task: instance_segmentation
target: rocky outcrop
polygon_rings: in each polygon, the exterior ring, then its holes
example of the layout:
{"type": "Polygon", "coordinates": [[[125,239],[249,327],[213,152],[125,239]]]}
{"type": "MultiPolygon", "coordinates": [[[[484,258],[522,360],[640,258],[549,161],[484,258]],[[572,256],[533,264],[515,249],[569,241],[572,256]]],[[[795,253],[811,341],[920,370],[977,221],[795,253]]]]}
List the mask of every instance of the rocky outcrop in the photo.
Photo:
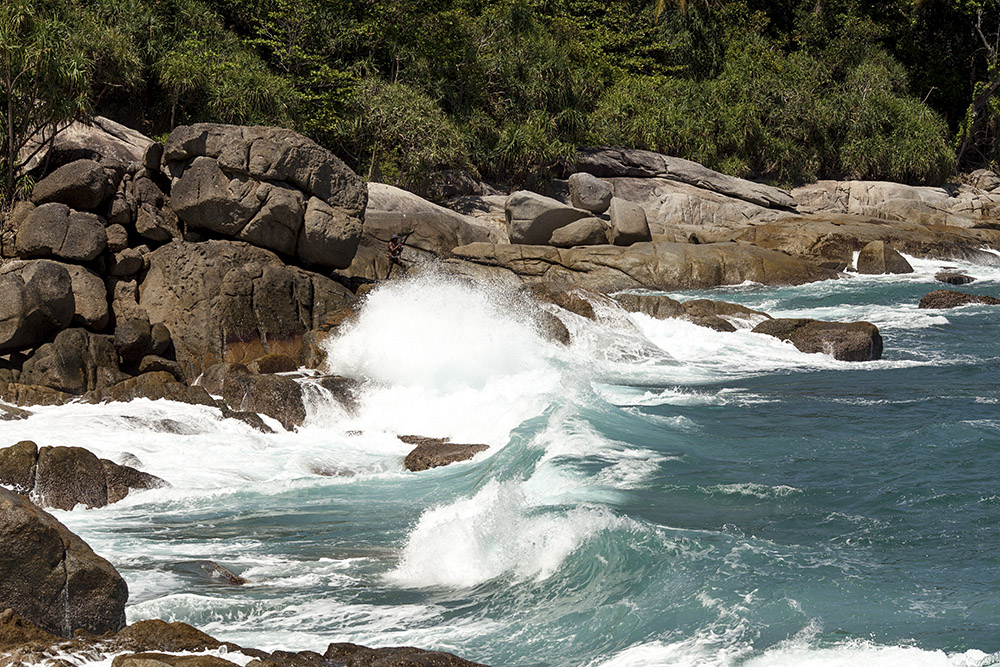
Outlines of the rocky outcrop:
{"type": "Polygon", "coordinates": [[[117,353],[111,337],[90,332],[83,329],[66,329],[58,334],[52,342],[43,345],[24,363],[20,379],[22,383],[47,387],[70,394],[79,395],[88,391],[102,389],[124,380],[127,376],[119,370],[117,353]]]}
{"type": "Polygon", "coordinates": [[[303,334],[319,325],[329,313],[353,303],[355,296],[341,285],[321,275],[285,265],[271,252],[242,243],[211,241],[202,243],[177,242],[168,244],[150,253],[148,272],[139,289],[139,305],[153,325],[163,323],[170,332],[176,357],[188,378],[195,378],[211,365],[222,362],[247,362],[270,353],[281,353],[296,359],[300,357],[303,334]]]}
{"type": "Polygon", "coordinates": [[[0,354],[12,351],[36,347],[70,324],[74,316],[75,306],[70,273],[57,263],[48,261],[33,261],[0,266],[0,354]]]}
{"type": "Polygon", "coordinates": [[[37,207],[30,213],[21,225],[16,235],[16,248],[18,256],[25,258],[40,258],[51,257],[77,262],[87,262],[96,258],[106,248],[107,238],[104,224],[95,214],[75,211],[61,203],[48,203],[37,207]]]}
{"type": "Polygon", "coordinates": [[[116,191],[117,183],[113,176],[114,172],[110,172],[93,160],[81,159],[59,167],[37,183],[32,190],[31,200],[37,205],[57,202],[79,211],[88,211],[96,209],[116,191]]]}
{"type": "Polygon", "coordinates": [[[168,485],[162,479],[128,466],[123,466],[108,460],[100,459],[86,449],[75,447],[37,447],[32,441],[23,441],[11,447],[0,449],[0,483],[11,487],[20,493],[32,496],[41,506],[70,510],[81,504],[87,507],[101,507],[124,498],[132,490],[157,488],[168,485]]]}
{"type": "Polygon", "coordinates": [[[662,290],[697,289],[752,281],[770,285],[791,285],[838,277],[837,273],[785,254],[759,248],[748,244],[724,243],[700,245],[654,242],[635,244],[629,247],[607,246],[578,247],[567,250],[544,246],[473,244],[455,249],[454,254],[458,258],[491,268],[510,271],[526,281],[548,281],[556,283],[574,283],[595,291],[608,292],[639,288],[662,290]]]}
{"type": "Polygon", "coordinates": [[[334,155],[314,142],[290,130],[270,127],[245,127],[204,123],[176,128],[167,139],[162,158],[165,170],[173,179],[170,196],[172,209],[190,228],[201,229],[231,237],[321,266],[345,268],[350,265],[360,241],[367,192],[361,180],[334,155]]]}
{"type": "Polygon", "coordinates": [[[124,606],[128,596],[127,584],[109,563],[95,554],[83,541],[48,514],[33,505],[24,497],[0,488],[0,607],[13,609],[16,613],[44,630],[63,637],[70,637],[77,628],[96,634],[121,630],[125,624],[124,606]]]}
{"type": "Polygon", "coordinates": [[[196,385],[204,388],[211,394],[222,397],[224,401],[235,409],[263,414],[278,420],[286,430],[292,430],[303,423],[306,416],[301,387],[293,378],[271,374],[257,375],[244,365],[224,363],[215,365],[209,368],[198,378],[196,385]]]}
{"type": "Polygon", "coordinates": [[[588,173],[598,177],[624,177],[663,178],[684,183],[756,204],[768,208],[795,208],[796,199],[786,191],[719,173],[694,162],[645,150],[618,148],[588,148],[578,152],[575,162],[576,170],[588,173]]]}
{"type": "Polygon", "coordinates": [[[518,191],[509,196],[505,205],[506,223],[510,244],[548,245],[554,231],[578,220],[593,216],[590,211],[570,207],[554,199],[526,191],[518,191]]]}
{"type": "Polygon", "coordinates": [[[717,331],[730,332],[735,331],[739,328],[750,328],[771,317],[767,314],[738,304],[702,299],[680,302],[664,295],[629,293],[615,295],[615,299],[627,312],[639,312],[658,319],[683,319],[699,326],[711,328],[717,331]]]}
{"type": "Polygon", "coordinates": [[[878,275],[885,274],[904,274],[913,272],[912,266],[894,249],[886,245],[884,241],[871,241],[859,253],[856,266],[858,273],[878,275]]]}
{"type": "Polygon", "coordinates": [[[986,295],[972,294],[950,290],[933,290],[920,299],[918,308],[927,309],[944,309],[976,304],[989,305],[1000,305],[1000,299],[986,295]]]}
{"type": "Polygon", "coordinates": [[[799,351],[807,353],[824,353],[842,361],[867,361],[880,359],[883,348],[882,338],[876,326],[867,322],[842,323],[838,322],[825,322],[807,319],[769,319],[757,325],[752,331],[756,333],[767,334],[792,343],[799,351]]]}
{"type": "Polygon", "coordinates": [[[451,443],[448,439],[430,438],[419,436],[400,436],[401,441],[417,446],[404,458],[404,466],[407,470],[415,472],[443,466],[473,458],[477,453],[489,449],[488,445],[476,444],[461,444],[451,443]]]}

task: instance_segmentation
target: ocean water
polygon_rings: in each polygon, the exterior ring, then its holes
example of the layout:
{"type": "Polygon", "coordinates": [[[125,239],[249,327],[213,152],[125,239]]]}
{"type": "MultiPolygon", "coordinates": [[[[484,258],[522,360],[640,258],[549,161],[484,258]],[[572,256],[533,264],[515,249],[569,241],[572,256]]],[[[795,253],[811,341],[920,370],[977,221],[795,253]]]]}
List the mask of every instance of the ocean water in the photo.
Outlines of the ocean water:
{"type": "MultiPolygon", "coordinates": [[[[359,411],[349,414],[312,387],[307,423],[297,431],[264,435],[196,406],[158,402],[37,408],[27,421],[0,422],[0,441],[82,446],[113,460],[129,452],[173,487],[141,492],[107,508],[52,512],[116,566],[129,583],[128,621],[155,618],[188,622],[218,638],[261,649],[322,650],[333,641],[437,648],[492,665],[614,666],[986,666],[1000,663],[1000,309],[977,305],[949,311],[920,311],[915,306],[944,262],[913,260],[915,275],[854,277],[791,288],[749,285],[671,296],[735,301],[780,316],[874,321],[886,341],[883,360],[856,365],[806,353],[745,328],[729,334],[600,307],[600,323],[564,314],[575,343],[567,348],[545,341],[501,293],[430,276],[383,285],[369,297],[355,326],[330,343],[329,370],[366,381],[359,411]],[[401,461],[409,450],[395,435],[416,434],[491,445],[471,461],[419,473],[405,472],[401,461]],[[251,581],[234,587],[205,573],[206,560],[218,562],[251,581]]],[[[1000,268],[950,263],[978,278],[967,291],[1000,294],[1000,268]]]]}

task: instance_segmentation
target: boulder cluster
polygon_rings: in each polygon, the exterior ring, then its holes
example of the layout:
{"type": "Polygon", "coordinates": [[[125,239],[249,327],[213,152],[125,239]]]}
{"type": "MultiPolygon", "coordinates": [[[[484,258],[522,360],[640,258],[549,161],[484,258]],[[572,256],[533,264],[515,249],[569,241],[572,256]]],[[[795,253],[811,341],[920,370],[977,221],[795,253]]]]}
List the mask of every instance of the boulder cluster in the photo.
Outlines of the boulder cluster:
{"type": "MultiPolygon", "coordinates": [[[[323,335],[327,316],[356,302],[356,296],[329,273],[352,264],[361,239],[368,189],[335,155],[299,134],[280,128],[201,124],[176,128],[162,145],[137,135],[93,131],[85,137],[94,150],[81,154],[79,145],[47,155],[55,168],[37,182],[30,200],[17,204],[3,227],[0,279],[0,400],[21,405],[59,403],[78,397],[90,401],[119,400],[141,396],[160,397],[270,415],[290,429],[305,417],[298,383],[272,373],[319,363],[316,335],[323,335]],[[258,379],[227,383],[221,404],[198,386],[198,379],[216,364],[228,364],[209,376],[233,375],[233,363],[258,379]],[[260,357],[284,357],[285,363],[254,364],[260,357]]],[[[221,388],[206,381],[200,387],[221,388]]]]}

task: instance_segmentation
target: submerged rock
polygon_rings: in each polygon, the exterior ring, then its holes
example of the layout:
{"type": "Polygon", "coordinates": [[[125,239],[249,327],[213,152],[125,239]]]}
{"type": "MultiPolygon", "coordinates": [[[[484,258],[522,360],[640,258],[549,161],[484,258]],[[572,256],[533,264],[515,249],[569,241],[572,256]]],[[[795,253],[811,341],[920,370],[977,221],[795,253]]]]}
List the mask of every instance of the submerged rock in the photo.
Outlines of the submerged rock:
{"type": "Polygon", "coordinates": [[[974,282],[975,278],[962,273],[947,271],[943,271],[935,274],[935,280],[948,284],[955,285],[965,285],[974,282]]]}
{"type": "Polygon", "coordinates": [[[693,300],[682,303],[664,295],[625,293],[614,296],[615,300],[628,312],[640,312],[658,319],[670,319],[675,318],[684,319],[697,325],[723,332],[730,332],[738,330],[731,320],[743,322],[754,325],[771,318],[768,314],[748,308],[742,305],[704,299],[693,300]]]}

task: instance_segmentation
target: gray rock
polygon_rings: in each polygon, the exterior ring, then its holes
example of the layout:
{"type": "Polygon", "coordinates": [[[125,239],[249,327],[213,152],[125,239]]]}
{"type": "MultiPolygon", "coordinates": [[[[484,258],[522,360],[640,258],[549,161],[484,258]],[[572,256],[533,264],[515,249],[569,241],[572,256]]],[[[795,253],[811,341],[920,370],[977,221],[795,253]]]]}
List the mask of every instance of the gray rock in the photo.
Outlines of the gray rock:
{"type": "Polygon", "coordinates": [[[0,449],[0,484],[10,487],[16,492],[25,495],[31,493],[35,485],[35,473],[38,456],[38,447],[33,441],[22,441],[12,446],[0,449]]]}
{"type": "Polygon", "coordinates": [[[447,439],[429,438],[417,436],[399,436],[402,441],[417,446],[404,458],[404,466],[407,470],[416,472],[447,465],[473,458],[477,453],[489,449],[488,445],[478,444],[461,444],[451,443],[447,439]]]}
{"type": "Polygon", "coordinates": [[[77,210],[86,211],[96,209],[117,190],[117,183],[112,181],[105,169],[93,160],[84,159],[72,162],[57,169],[37,183],[32,191],[32,201],[39,205],[52,202],[60,203],[77,210]]]}
{"type": "Polygon", "coordinates": [[[207,369],[198,379],[195,384],[204,388],[213,395],[220,396],[233,409],[254,412],[269,416],[279,421],[286,430],[292,430],[303,423],[306,415],[301,386],[293,379],[287,376],[254,374],[247,367],[240,364],[218,364],[207,369]]]}
{"type": "Polygon", "coordinates": [[[635,243],[652,241],[651,234],[644,209],[640,205],[618,198],[612,198],[609,209],[611,224],[608,236],[610,242],[615,245],[622,246],[627,246],[635,243]]]}
{"type": "Polygon", "coordinates": [[[163,144],[159,142],[151,142],[146,149],[143,158],[143,166],[147,169],[154,172],[159,172],[161,168],[161,162],[164,150],[163,144]]]}
{"type": "Polygon", "coordinates": [[[894,249],[886,245],[884,241],[871,241],[860,252],[857,259],[857,272],[863,274],[897,274],[912,273],[913,269],[907,261],[894,249]]]}
{"type": "Polygon", "coordinates": [[[179,382],[185,382],[186,378],[184,377],[183,370],[178,362],[154,355],[147,355],[142,358],[138,366],[139,374],[159,372],[165,372],[169,373],[179,382]]]}
{"type": "Polygon", "coordinates": [[[962,285],[971,283],[976,279],[965,274],[954,272],[939,272],[935,274],[935,280],[953,285],[962,285]]]}
{"type": "Polygon", "coordinates": [[[166,208],[157,208],[144,202],[139,207],[136,213],[135,228],[137,233],[143,237],[157,243],[162,243],[181,238],[181,234],[177,219],[172,209],[166,208]]]}
{"type": "Polygon", "coordinates": [[[568,180],[571,202],[573,207],[599,214],[606,212],[611,204],[612,194],[611,187],[605,182],[585,172],[578,172],[571,175],[568,180]]]}
{"type": "Polygon", "coordinates": [[[135,318],[116,322],[114,338],[114,346],[123,361],[127,363],[137,363],[144,357],[152,352],[151,326],[147,318],[135,318]]]}
{"type": "Polygon", "coordinates": [[[925,295],[921,299],[918,307],[926,309],[942,309],[958,307],[972,304],[995,305],[1000,305],[1000,299],[990,296],[965,293],[951,290],[935,290],[925,295]]]}
{"type": "Polygon", "coordinates": [[[579,151],[576,160],[577,171],[586,172],[598,177],[638,177],[643,178],[660,177],[674,180],[766,207],[794,208],[797,202],[787,191],[719,173],[694,162],[687,160],[638,149],[600,148],[590,148],[579,151]]]}
{"type": "Polygon", "coordinates": [[[290,187],[275,183],[261,182],[254,193],[259,206],[255,214],[237,236],[240,239],[285,255],[294,255],[306,212],[305,199],[301,192],[290,187]]]}
{"type": "Polygon", "coordinates": [[[506,222],[509,237],[512,244],[544,245],[548,244],[554,231],[580,219],[591,216],[590,212],[567,206],[556,200],[529,191],[518,191],[509,196],[505,205],[506,222]]]}
{"type": "Polygon", "coordinates": [[[16,246],[18,255],[25,258],[46,257],[55,257],[75,261],[89,261],[95,259],[106,246],[107,237],[104,225],[96,215],[70,210],[66,205],[59,203],[47,203],[39,206],[30,213],[21,226],[16,237],[16,246]]]}
{"type": "Polygon", "coordinates": [[[127,584],[109,563],[96,555],[83,541],[48,514],[33,505],[26,498],[0,488],[0,607],[9,608],[41,628],[64,637],[71,637],[76,628],[96,634],[119,631],[125,624],[124,608],[128,597],[127,584]]]}
{"type": "Polygon", "coordinates": [[[302,230],[298,240],[297,254],[300,259],[311,264],[341,269],[347,268],[353,260],[362,237],[363,225],[357,217],[347,215],[343,209],[331,207],[322,200],[313,196],[308,202],[304,215],[302,230]]]}
{"type": "Polygon", "coordinates": [[[589,217],[580,219],[553,231],[548,244],[557,247],[568,248],[577,246],[600,245],[608,243],[609,229],[604,221],[595,217],[589,217]]]}
{"type": "Polygon", "coordinates": [[[230,236],[238,235],[259,209],[256,193],[258,183],[243,174],[229,178],[215,160],[205,157],[198,157],[186,168],[171,189],[171,206],[179,218],[192,227],[230,236]]]}
{"type": "Polygon", "coordinates": [[[37,347],[52,336],[69,325],[74,316],[75,308],[71,276],[67,270],[55,262],[41,260],[24,262],[12,262],[0,268],[0,353],[37,347]]]}
{"type": "Polygon", "coordinates": [[[126,248],[111,257],[108,268],[108,272],[111,276],[120,277],[134,276],[140,272],[145,268],[145,259],[143,251],[139,248],[126,248]]]}
{"type": "Polygon", "coordinates": [[[104,282],[100,276],[86,268],[78,265],[68,264],[60,264],[70,274],[75,307],[75,312],[70,325],[83,327],[95,332],[103,330],[108,325],[110,314],[107,291],[104,282]]]}
{"type": "Polygon", "coordinates": [[[130,491],[162,488],[170,485],[162,479],[126,465],[121,465],[106,459],[100,459],[103,467],[106,485],[107,501],[109,505],[116,502],[129,495],[130,491]]]}
{"type": "MultiPolygon", "coordinates": [[[[75,121],[58,133],[49,145],[43,147],[23,167],[23,171],[31,171],[47,161],[57,164],[79,159],[103,160],[125,165],[142,160],[145,151],[151,140],[138,132],[102,116],[94,116],[86,122],[75,121]]],[[[33,152],[38,146],[30,140],[24,154],[33,152]]]]}
{"type": "Polygon", "coordinates": [[[118,383],[126,377],[118,368],[118,356],[111,337],[93,333],[77,328],[61,331],[52,342],[41,345],[24,364],[20,380],[23,384],[43,386],[70,394],[79,395],[91,390],[100,389],[118,383]]]}

